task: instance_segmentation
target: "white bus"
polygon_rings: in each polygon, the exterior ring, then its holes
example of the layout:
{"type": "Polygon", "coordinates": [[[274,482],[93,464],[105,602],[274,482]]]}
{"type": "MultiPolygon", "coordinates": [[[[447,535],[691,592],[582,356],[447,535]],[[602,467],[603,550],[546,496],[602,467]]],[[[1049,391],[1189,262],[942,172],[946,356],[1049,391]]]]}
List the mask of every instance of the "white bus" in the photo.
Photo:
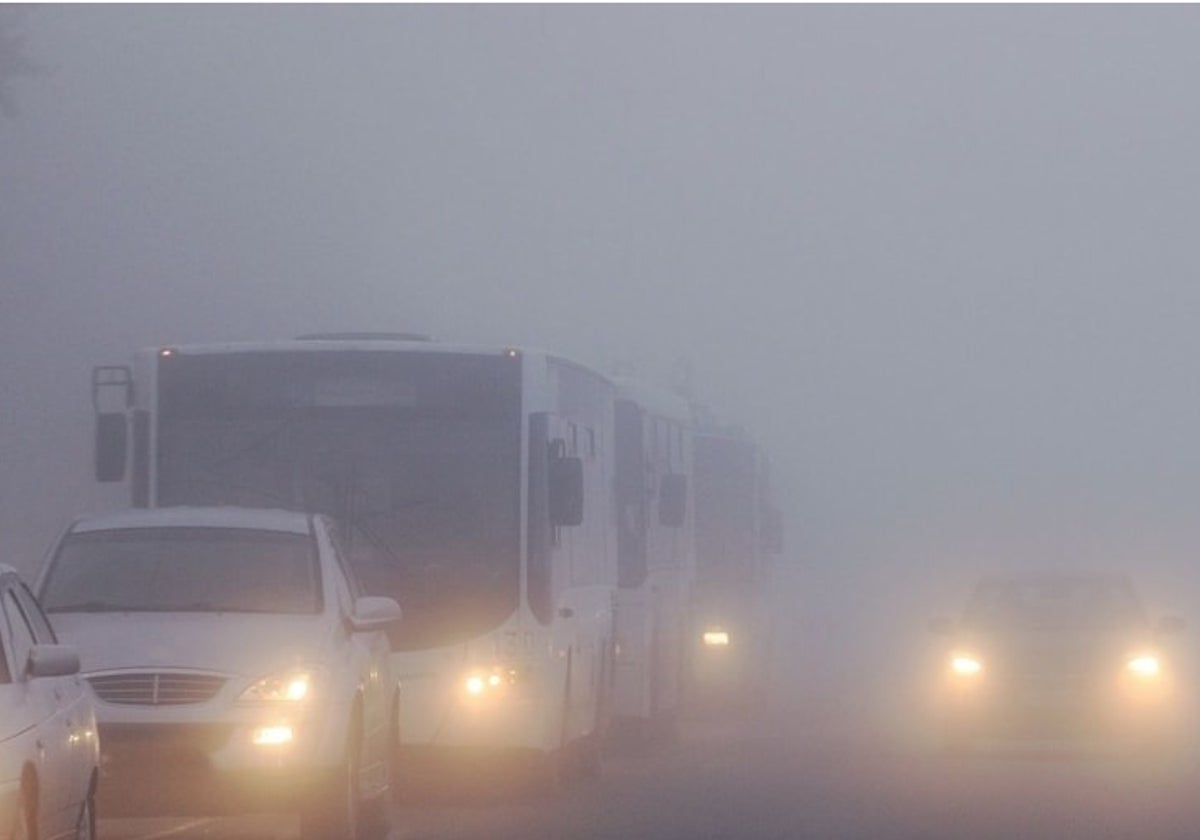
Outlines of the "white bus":
{"type": "Polygon", "coordinates": [[[617,559],[613,506],[614,388],[608,379],[580,365],[540,352],[445,345],[408,336],[333,334],[282,342],[152,348],[138,353],[133,367],[97,367],[92,376],[97,419],[97,479],[121,480],[129,462],[134,506],[229,505],[291,509],[330,514],[341,526],[340,544],[369,592],[396,598],[405,612],[390,635],[397,677],[397,746],[402,757],[477,751],[529,754],[555,778],[563,767],[597,769],[601,736],[611,711],[617,559]]]}
{"type": "Polygon", "coordinates": [[[669,737],[682,703],[691,621],[689,615],[695,566],[688,486],[692,469],[691,408],[684,398],[625,379],[618,379],[616,410],[616,474],[618,564],[619,574],[615,698],[616,734],[629,742],[647,743],[659,736],[669,737]]]}

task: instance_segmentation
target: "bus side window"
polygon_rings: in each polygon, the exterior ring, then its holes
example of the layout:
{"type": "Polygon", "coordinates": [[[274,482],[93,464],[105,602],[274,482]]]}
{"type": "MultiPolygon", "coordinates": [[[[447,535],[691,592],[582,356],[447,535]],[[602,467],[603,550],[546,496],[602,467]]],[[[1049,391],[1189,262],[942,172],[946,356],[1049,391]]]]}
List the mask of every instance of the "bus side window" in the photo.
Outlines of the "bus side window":
{"type": "Polygon", "coordinates": [[[527,577],[527,601],[536,619],[543,624],[548,624],[552,616],[552,531],[549,522],[548,473],[550,446],[548,438],[548,416],[542,412],[530,415],[528,480],[527,577]]]}
{"type": "Polygon", "coordinates": [[[149,412],[139,408],[132,413],[132,462],[131,499],[133,507],[148,507],[150,503],[149,492],[150,455],[149,439],[150,425],[149,412]]]}

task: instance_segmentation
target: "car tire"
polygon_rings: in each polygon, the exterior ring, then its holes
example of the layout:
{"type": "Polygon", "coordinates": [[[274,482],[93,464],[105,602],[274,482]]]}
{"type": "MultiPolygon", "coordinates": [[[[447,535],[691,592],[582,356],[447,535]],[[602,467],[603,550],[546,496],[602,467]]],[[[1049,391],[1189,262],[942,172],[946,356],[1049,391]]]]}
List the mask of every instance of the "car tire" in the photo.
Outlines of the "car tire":
{"type": "Polygon", "coordinates": [[[76,826],[75,835],[76,840],[95,840],[96,836],[95,784],[91,784],[81,807],[76,826]]]}
{"type": "Polygon", "coordinates": [[[358,781],[359,767],[357,737],[348,742],[345,761],[314,793],[314,801],[302,808],[300,816],[300,837],[304,840],[359,840],[362,828],[358,781]]]}
{"type": "Polygon", "coordinates": [[[28,785],[23,783],[19,805],[17,809],[13,831],[13,840],[37,840],[38,836],[36,792],[28,785]]]}

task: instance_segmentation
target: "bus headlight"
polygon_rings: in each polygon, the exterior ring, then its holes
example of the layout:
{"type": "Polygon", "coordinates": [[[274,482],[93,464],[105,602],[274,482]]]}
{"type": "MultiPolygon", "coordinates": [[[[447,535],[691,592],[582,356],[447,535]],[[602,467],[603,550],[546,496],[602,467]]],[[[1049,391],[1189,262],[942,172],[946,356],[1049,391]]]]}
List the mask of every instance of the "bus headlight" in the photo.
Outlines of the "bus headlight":
{"type": "Polygon", "coordinates": [[[518,672],[516,668],[506,666],[496,665],[489,668],[478,668],[469,672],[463,677],[461,685],[464,694],[472,698],[493,694],[518,682],[518,672]]]}
{"type": "Polygon", "coordinates": [[[723,629],[710,629],[703,632],[702,637],[702,642],[704,646],[709,648],[716,647],[728,647],[730,643],[730,637],[728,631],[723,629]]]}

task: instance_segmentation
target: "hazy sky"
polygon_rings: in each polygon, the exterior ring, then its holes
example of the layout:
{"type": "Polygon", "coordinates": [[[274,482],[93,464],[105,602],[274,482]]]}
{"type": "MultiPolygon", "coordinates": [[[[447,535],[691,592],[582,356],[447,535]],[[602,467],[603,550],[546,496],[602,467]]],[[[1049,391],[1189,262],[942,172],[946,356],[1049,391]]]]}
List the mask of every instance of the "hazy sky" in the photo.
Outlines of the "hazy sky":
{"type": "Polygon", "coordinates": [[[839,614],[897,601],[897,582],[960,593],[968,570],[1000,562],[1091,563],[1188,580],[1200,554],[1200,253],[1200,50],[1200,10],[1194,7],[714,6],[34,7],[19,16],[28,51],[48,72],[12,84],[21,113],[0,123],[0,459],[0,527],[9,561],[30,569],[55,530],[77,511],[121,502],[90,482],[89,366],[125,361],[135,347],[154,343],[286,337],[309,330],[417,330],[448,339],[544,346],[605,368],[627,361],[653,379],[687,358],[701,394],[769,445],[786,498],[790,552],[808,588],[835,587],[848,597],[813,608],[839,614]]]}

